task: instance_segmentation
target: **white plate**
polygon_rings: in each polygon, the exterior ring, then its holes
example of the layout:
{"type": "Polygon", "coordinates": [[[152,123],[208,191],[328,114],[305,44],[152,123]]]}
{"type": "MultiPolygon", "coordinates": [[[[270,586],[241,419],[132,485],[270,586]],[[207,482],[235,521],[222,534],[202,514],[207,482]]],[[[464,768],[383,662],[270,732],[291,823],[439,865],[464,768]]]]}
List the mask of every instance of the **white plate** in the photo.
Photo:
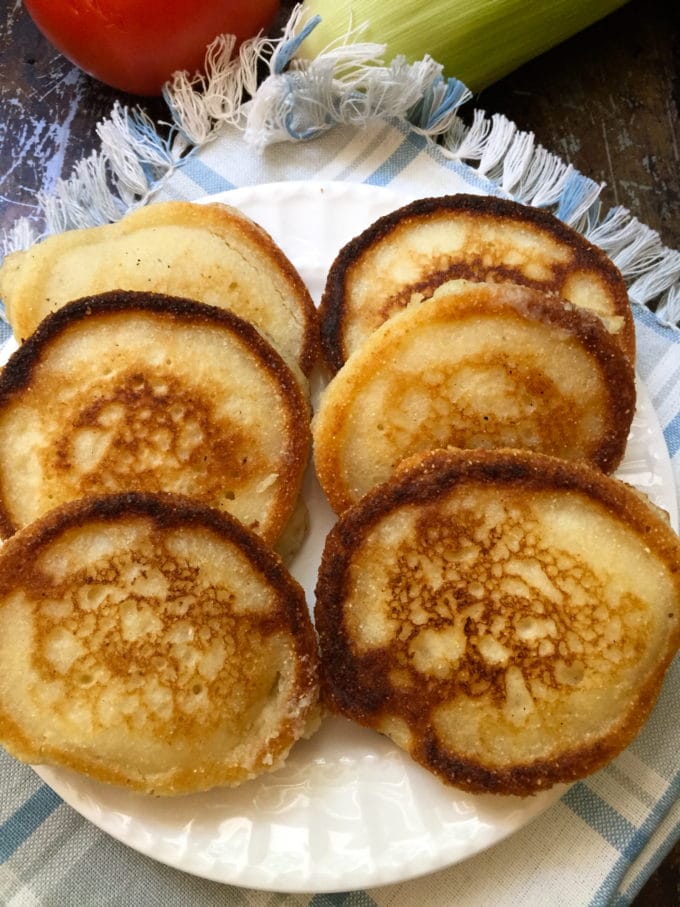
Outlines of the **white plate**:
{"type": "MultiPolygon", "coordinates": [[[[97,826],[130,847],[181,870],[225,883],[275,891],[316,892],[364,888],[397,882],[442,868],[474,855],[522,827],[557,799],[564,789],[559,787],[531,798],[474,796],[445,787],[383,737],[339,719],[328,719],[314,739],[296,745],[285,768],[232,790],[223,789],[177,799],[158,799],[103,785],[63,769],[38,767],[38,774],[68,803],[97,826]]],[[[349,183],[285,183],[237,190],[211,198],[234,204],[265,227],[288,253],[318,302],[329,264],[342,245],[375,219],[409,199],[384,189],[349,183]]],[[[621,476],[646,492],[678,522],[673,478],[663,437],[646,391],[641,385],[637,413],[621,476]]],[[[311,513],[311,533],[291,569],[305,587],[311,605],[319,555],[333,518],[311,473],[305,491],[311,513]]]]}

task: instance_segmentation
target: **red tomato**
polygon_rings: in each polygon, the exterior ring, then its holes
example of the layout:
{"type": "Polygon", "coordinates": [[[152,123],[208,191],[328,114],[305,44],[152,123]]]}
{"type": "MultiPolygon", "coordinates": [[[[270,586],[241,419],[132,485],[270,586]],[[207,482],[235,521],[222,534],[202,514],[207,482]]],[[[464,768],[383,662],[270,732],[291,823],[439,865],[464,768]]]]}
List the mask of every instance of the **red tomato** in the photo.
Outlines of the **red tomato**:
{"type": "Polygon", "coordinates": [[[177,70],[187,70],[192,73],[202,68],[206,45],[220,33],[234,34],[240,41],[251,37],[271,24],[279,8],[279,0],[24,0],[24,4],[37,26],[54,46],[75,64],[97,79],[126,92],[147,95],[159,94],[163,83],[177,70]]]}

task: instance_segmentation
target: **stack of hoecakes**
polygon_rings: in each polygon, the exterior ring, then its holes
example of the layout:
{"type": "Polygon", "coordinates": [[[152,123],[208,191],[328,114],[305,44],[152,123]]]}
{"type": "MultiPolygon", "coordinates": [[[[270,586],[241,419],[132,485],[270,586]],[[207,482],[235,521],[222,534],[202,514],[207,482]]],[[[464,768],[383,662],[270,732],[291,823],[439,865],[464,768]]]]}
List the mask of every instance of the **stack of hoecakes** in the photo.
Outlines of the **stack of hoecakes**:
{"type": "Polygon", "coordinates": [[[300,543],[306,521],[299,497],[310,448],[308,378],[318,347],[315,309],[298,273],[269,236],[240,213],[225,206],[166,203],[133,212],[117,224],[53,236],[25,252],[9,255],[0,271],[0,288],[19,346],[0,376],[0,524],[8,540],[0,553],[0,616],[4,667],[0,684],[0,739],[19,759],[65,765],[103,780],[158,794],[185,793],[239,782],[281,765],[295,742],[319,723],[317,643],[303,592],[275,550],[289,553],[300,543]]]}
{"type": "Polygon", "coordinates": [[[587,775],[614,757],[636,734],[649,713],[680,638],[680,542],[663,515],[636,492],[611,476],[623,457],[635,406],[634,333],[623,279],[606,256],[551,215],[502,200],[469,196],[418,200],[380,219],[341,250],[330,270],[321,306],[321,345],[332,376],[313,421],[314,455],[319,481],[339,519],[327,539],[318,581],[315,617],[321,645],[323,698],[332,711],[380,731],[446,782],[473,791],[524,795],[587,775]]]}

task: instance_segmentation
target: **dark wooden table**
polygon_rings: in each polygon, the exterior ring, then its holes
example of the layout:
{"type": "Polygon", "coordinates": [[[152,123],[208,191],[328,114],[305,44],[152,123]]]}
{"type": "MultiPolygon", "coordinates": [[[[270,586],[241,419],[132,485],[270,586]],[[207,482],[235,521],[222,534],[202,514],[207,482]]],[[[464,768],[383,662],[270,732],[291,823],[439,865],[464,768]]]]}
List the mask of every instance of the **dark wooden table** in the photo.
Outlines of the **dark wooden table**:
{"type": "MultiPolygon", "coordinates": [[[[525,130],[534,131],[539,142],[597,181],[606,181],[604,205],[623,204],[642,221],[657,230],[667,245],[680,249],[680,3],[676,0],[633,0],[628,5],[479,94],[474,103],[491,113],[503,113],[525,130]]],[[[74,163],[96,147],[94,128],[98,120],[108,115],[115,100],[135,104],[138,100],[109,89],[78,72],[42,38],[17,0],[0,1],[0,228],[21,215],[36,216],[36,193],[50,191],[58,178],[68,176],[74,163]]],[[[674,907],[679,903],[680,847],[675,847],[635,901],[636,907],[674,907]]],[[[143,102],[150,114],[157,118],[166,115],[162,101],[143,102]]],[[[282,19],[293,4],[284,0],[282,19]]]]}
{"type": "MultiPolygon", "coordinates": [[[[608,182],[603,195],[604,205],[623,204],[645,223],[659,231],[667,244],[680,249],[680,129],[677,122],[680,103],[680,76],[678,26],[679,0],[634,0],[626,6],[480,94],[474,103],[490,112],[503,112],[521,128],[535,132],[539,142],[596,180],[608,182]]],[[[109,89],[81,74],[44,41],[17,0],[0,0],[0,226],[34,210],[37,191],[50,191],[58,177],[70,175],[72,164],[95,147],[94,124],[109,113],[115,99],[134,104],[138,100],[109,89]]],[[[161,101],[146,104],[152,114],[164,115],[165,108],[161,101]]],[[[283,19],[293,0],[283,0],[283,19]]]]}

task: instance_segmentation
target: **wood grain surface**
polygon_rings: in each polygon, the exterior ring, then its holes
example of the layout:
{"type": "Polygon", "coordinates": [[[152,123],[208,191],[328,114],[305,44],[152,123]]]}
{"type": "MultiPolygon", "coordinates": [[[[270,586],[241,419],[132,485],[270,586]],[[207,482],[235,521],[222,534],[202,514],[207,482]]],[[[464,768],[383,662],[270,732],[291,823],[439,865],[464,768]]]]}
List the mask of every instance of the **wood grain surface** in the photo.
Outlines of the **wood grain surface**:
{"type": "MultiPolygon", "coordinates": [[[[607,183],[602,195],[604,206],[622,205],[659,232],[666,245],[680,249],[680,0],[633,0],[629,4],[482,92],[470,106],[505,114],[522,129],[535,132],[538,142],[595,180],[607,183]]],[[[131,104],[140,103],[156,119],[168,118],[163,101],[132,98],[99,84],[73,67],[41,37],[18,0],[0,0],[0,227],[10,225],[20,214],[35,218],[37,195],[52,192],[58,179],[69,176],[74,164],[98,146],[95,128],[98,121],[108,115],[115,100],[131,104]]],[[[680,847],[673,849],[635,900],[636,907],[675,907],[680,901],[678,890],[680,847]]],[[[282,3],[282,22],[293,3],[282,3]]]]}
{"type": "MultiPolygon", "coordinates": [[[[678,35],[679,0],[635,0],[480,94],[470,105],[507,115],[523,129],[533,131],[539,142],[597,181],[605,181],[604,205],[621,204],[658,232],[669,246],[680,248],[680,75],[678,35]]],[[[115,99],[134,105],[141,100],[105,87],[78,71],[43,39],[17,0],[2,0],[0,25],[0,226],[9,224],[20,215],[35,215],[37,193],[51,193],[57,179],[68,176],[75,162],[97,147],[96,124],[109,113],[115,99]]],[[[168,117],[163,101],[140,101],[157,118],[168,117]]],[[[283,2],[282,20],[292,4],[283,2]]]]}

